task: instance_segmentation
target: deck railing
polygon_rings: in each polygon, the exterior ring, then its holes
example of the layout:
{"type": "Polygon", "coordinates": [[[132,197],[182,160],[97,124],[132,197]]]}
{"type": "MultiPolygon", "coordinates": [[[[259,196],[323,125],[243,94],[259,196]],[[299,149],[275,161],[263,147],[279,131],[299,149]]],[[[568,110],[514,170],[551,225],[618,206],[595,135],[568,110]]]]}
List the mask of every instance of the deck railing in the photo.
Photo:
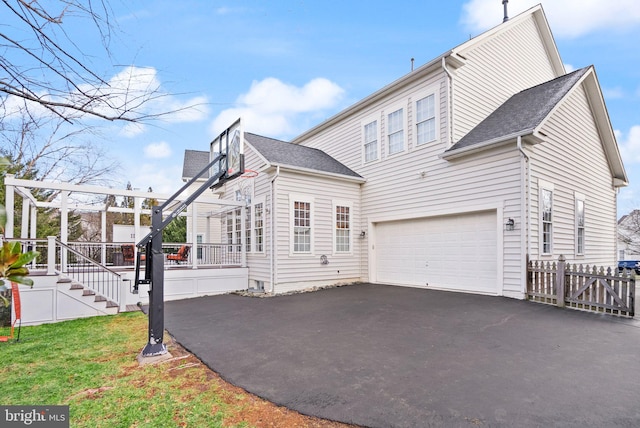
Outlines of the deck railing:
{"type": "MultiPolygon", "coordinates": [[[[193,250],[194,245],[189,243],[163,243],[163,251],[165,255],[165,268],[184,267],[236,267],[242,264],[241,244],[205,243],[196,244],[195,255],[193,250]],[[183,246],[189,247],[186,258],[181,258],[177,256],[183,246]]],[[[133,266],[135,257],[125,257],[124,247],[129,246],[135,252],[135,244],[122,242],[96,242],[75,241],[65,244],[83,257],[109,268],[124,268],[133,266]]],[[[30,271],[44,271],[53,272],[56,266],[48,267],[49,244],[47,239],[10,239],[10,241],[20,241],[24,251],[35,250],[39,252],[38,256],[29,266],[30,271]]],[[[54,262],[59,266],[59,261],[54,262]]]]}
{"type": "Polygon", "coordinates": [[[103,265],[87,257],[70,246],[57,240],[53,240],[54,248],[56,271],[61,273],[72,279],[110,301],[116,303],[119,307],[123,300],[123,293],[124,279],[119,273],[115,272],[103,265]]]}

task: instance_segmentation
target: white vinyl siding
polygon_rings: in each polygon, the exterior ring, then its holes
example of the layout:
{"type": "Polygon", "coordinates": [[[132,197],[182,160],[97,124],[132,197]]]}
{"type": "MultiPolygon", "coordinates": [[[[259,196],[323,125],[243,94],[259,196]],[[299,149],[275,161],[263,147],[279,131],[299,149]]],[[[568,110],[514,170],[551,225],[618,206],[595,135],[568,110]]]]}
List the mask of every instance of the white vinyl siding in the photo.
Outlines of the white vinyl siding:
{"type": "Polygon", "coordinates": [[[374,161],[379,159],[379,154],[378,126],[378,120],[373,120],[363,126],[363,138],[364,142],[363,146],[364,156],[364,161],[365,163],[374,161]]]}
{"type": "MultiPolygon", "coordinates": [[[[334,212],[333,205],[336,195],[340,195],[340,201],[351,203],[352,213],[351,226],[352,230],[360,230],[360,222],[359,183],[341,181],[331,177],[322,177],[295,173],[282,169],[276,181],[277,187],[277,202],[273,212],[277,213],[275,228],[276,242],[274,246],[277,262],[274,268],[275,289],[278,293],[318,286],[362,281],[362,269],[360,265],[364,248],[360,240],[352,244],[352,253],[334,253],[334,212]],[[312,202],[311,224],[312,228],[312,253],[294,253],[292,245],[292,204],[294,200],[306,200],[312,202]],[[329,265],[322,265],[319,258],[325,254],[329,261],[329,265]]],[[[355,149],[360,153],[359,138],[355,149]]]]}
{"type": "Polygon", "coordinates": [[[389,155],[395,154],[404,151],[405,147],[405,117],[404,108],[400,108],[387,114],[387,128],[388,150],[389,155]]]}
{"type": "Polygon", "coordinates": [[[467,48],[462,50],[461,54],[465,59],[465,65],[456,70],[454,81],[454,122],[455,126],[453,141],[458,141],[472,129],[514,94],[557,77],[548,58],[548,53],[541,39],[535,18],[530,17],[515,25],[511,26],[493,36],[476,43],[470,42],[467,48]]]}
{"type": "MultiPolygon", "coordinates": [[[[533,147],[531,161],[532,186],[536,186],[538,178],[554,184],[554,202],[553,259],[563,254],[568,261],[601,266],[614,266],[617,257],[616,246],[617,223],[616,190],[612,186],[613,178],[600,139],[585,92],[582,87],[577,87],[555,111],[540,130],[547,136],[547,140],[533,147]],[[570,258],[576,254],[576,193],[589,197],[585,202],[584,252],[577,261],[570,258]]],[[[534,222],[532,233],[532,253],[537,254],[543,250],[540,248],[538,223],[534,222]]],[[[537,217],[539,208],[534,204],[532,214],[533,218],[537,217]]],[[[537,194],[538,189],[533,188],[533,195],[537,194]]]]}

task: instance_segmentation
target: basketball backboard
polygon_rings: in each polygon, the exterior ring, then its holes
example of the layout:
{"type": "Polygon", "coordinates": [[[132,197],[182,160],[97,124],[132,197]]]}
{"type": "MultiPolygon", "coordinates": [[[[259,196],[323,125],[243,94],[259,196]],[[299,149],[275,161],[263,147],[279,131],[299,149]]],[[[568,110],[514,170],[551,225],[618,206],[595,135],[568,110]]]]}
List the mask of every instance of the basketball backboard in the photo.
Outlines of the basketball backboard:
{"type": "Polygon", "coordinates": [[[241,120],[239,117],[231,126],[226,129],[210,143],[210,160],[212,160],[222,152],[227,155],[211,168],[210,176],[217,174],[220,170],[226,171],[225,175],[222,177],[222,181],[236,177],[244,173],[244,137],[241,124],[241,120]]]}

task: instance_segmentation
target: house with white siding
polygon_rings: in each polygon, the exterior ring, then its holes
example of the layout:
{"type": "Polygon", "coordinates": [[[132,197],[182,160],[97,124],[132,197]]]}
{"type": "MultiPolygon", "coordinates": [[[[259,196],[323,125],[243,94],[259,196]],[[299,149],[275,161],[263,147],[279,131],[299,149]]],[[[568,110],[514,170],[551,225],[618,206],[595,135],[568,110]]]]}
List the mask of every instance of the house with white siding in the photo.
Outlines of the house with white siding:
{"type": "MultiPolygon", "coordinates": [[[[614,266],[616,261],[617,192],[628,181],[594,67],[588,66],[567,74],[541,6],[537,6],[448,51],[309,130],[287,143],[245,132],[245,167],[254,172],[251,177],[229,181],[217,190],[221,199],[247,200],[244,214],[237,208],[221,217],[221,241],[236,244],[242,236],[238,231],[245,223],[249,287],[279,293],[310,287],[362,281],[524,298],[527,260],[555,261],[562,254],[570,262],[614,266]]],[[[200,152],[201,161],[206,164],[208,152],[200,152]]]]}

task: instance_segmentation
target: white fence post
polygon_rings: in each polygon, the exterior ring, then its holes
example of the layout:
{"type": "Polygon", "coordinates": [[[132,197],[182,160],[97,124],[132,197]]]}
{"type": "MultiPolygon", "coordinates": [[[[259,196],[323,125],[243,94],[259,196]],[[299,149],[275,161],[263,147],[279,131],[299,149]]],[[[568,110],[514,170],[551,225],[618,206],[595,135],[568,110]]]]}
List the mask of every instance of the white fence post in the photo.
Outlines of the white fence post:
{"type": "Polygon", "coordinates": [[[48,241],[47,262],[47,275],[55,275],[56,248],[55,242],[56,236],[47,236],[48,241]]]}
{"type": "Polygon", "coordinates": [[[566,258],[562,255],[559,256],[556,274],[556,293],[557,303],[556,303],[558,307],[565,307],[565,266],[566,258]]]}

